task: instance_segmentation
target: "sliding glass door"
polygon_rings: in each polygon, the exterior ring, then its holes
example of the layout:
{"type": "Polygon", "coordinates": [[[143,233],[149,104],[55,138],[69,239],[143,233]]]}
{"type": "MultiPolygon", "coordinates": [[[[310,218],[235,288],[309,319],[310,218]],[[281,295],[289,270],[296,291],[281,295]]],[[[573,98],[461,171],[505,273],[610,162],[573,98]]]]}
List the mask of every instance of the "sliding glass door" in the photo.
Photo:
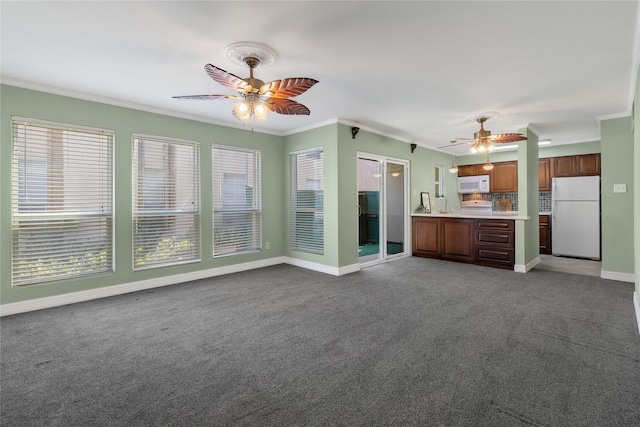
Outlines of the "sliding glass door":
{"type": "Polygon", "coordinates": [[[408,171],[408,162],[390,159],[373,155],[359,154],[358,159],[358,247],[360,264],[373,263],[393,257],[401,256],[407,253],[408,231],[407,201],[408,171]]]}

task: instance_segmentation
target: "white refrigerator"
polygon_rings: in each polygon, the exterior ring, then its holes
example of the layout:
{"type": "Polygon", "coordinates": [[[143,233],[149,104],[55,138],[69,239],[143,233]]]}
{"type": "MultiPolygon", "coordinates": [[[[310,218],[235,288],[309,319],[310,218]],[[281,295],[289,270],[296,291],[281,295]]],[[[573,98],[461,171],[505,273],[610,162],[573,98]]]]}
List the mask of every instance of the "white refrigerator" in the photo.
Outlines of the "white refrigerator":
{"type": "Polygon", "coordinates": [[[551,221],[552,255],[568,256],[580,258],[586,258],[600,260],[600,176],[590,176],[587,177],[552,178],[552,217],[551,221]]]}

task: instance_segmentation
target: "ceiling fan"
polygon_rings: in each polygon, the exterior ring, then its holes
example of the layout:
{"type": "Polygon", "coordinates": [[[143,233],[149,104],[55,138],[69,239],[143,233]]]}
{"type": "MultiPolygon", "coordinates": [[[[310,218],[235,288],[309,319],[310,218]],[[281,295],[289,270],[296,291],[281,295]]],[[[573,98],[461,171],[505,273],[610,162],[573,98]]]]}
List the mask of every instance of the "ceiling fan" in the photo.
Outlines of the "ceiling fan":
{"type": "Polygon", "coordinates": [[[319,81],[311,78],[288,78],[280,80],[276,80],[266,83],[254,77],[253,71],[260,63],[259,55],[243,56],[242,60],[249,68],[249,77],[244,79],[210,64],[206,64],[204,68],[206,73],[214,80],[227,88],[235,90],[239,93],[235,95],[220,94],[176,96],[172,98],[208,100],[224,98],[242,100],[233,107],[233,115],[246,123],[253,115],[259,121],[265,120],[270,111],[285,115],[310,115],[310,110],[306,106],[290,99],[305,92],[319,81]]]}
{"type": "Polygon", "coordinates": [[[447,148],[459,143],[463,143],[470,144],[472,153],[486,154],[491,152],[495,149],[495,144],[506,143],[510,143],[527,140],[525,136],[519,133],[507,133],[492,135],[489,130],[485,130],[483,124],[491,117],[485,115],[474,118],[480,125],[480,129],[474,133],[474,138],[470,139],[458,138],[455,140],[450,141],[451,145],[439,147],[437,148],[447,148]]]}

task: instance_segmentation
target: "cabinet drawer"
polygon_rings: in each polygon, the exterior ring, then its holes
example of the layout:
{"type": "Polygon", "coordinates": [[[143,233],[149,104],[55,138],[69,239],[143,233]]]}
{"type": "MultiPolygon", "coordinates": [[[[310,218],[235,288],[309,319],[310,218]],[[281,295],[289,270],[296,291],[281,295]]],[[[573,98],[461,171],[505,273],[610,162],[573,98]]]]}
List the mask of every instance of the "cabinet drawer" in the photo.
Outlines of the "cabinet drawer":
{"type": "Polygon", "coordinates": [[[476,230],[476,234],[475,245],[484,245],[499,246],[507,248],[514,248],[514,232],[506,231],[482,230],[476,230]]]}
{"type": "Polygon", "coordinates": [[[515,227],[514,226],[514,220],[486,219],[477,219],[475,225],[476,229],[498,230],[509,231],[514,231],[515,227]]]}
{"type": "Polygon", "coordinates": [[[509,268],[513,267],[515,258],[513,249],[504,249],[496,247],[478,246],[476,248],[476,262],[489,264],[509,268]]]}

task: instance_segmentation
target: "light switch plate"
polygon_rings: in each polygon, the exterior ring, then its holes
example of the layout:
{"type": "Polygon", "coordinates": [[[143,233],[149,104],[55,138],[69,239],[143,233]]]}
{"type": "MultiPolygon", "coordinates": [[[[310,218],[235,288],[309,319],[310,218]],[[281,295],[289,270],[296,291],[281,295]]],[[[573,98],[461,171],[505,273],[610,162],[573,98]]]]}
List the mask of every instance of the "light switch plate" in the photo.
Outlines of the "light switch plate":
{"type": "Polygon", "coordinates": [[[627,189],[626,184],[614,184],[613,187],[613,192],[616,193],[626,193],[627,191],[627,189]]]}

